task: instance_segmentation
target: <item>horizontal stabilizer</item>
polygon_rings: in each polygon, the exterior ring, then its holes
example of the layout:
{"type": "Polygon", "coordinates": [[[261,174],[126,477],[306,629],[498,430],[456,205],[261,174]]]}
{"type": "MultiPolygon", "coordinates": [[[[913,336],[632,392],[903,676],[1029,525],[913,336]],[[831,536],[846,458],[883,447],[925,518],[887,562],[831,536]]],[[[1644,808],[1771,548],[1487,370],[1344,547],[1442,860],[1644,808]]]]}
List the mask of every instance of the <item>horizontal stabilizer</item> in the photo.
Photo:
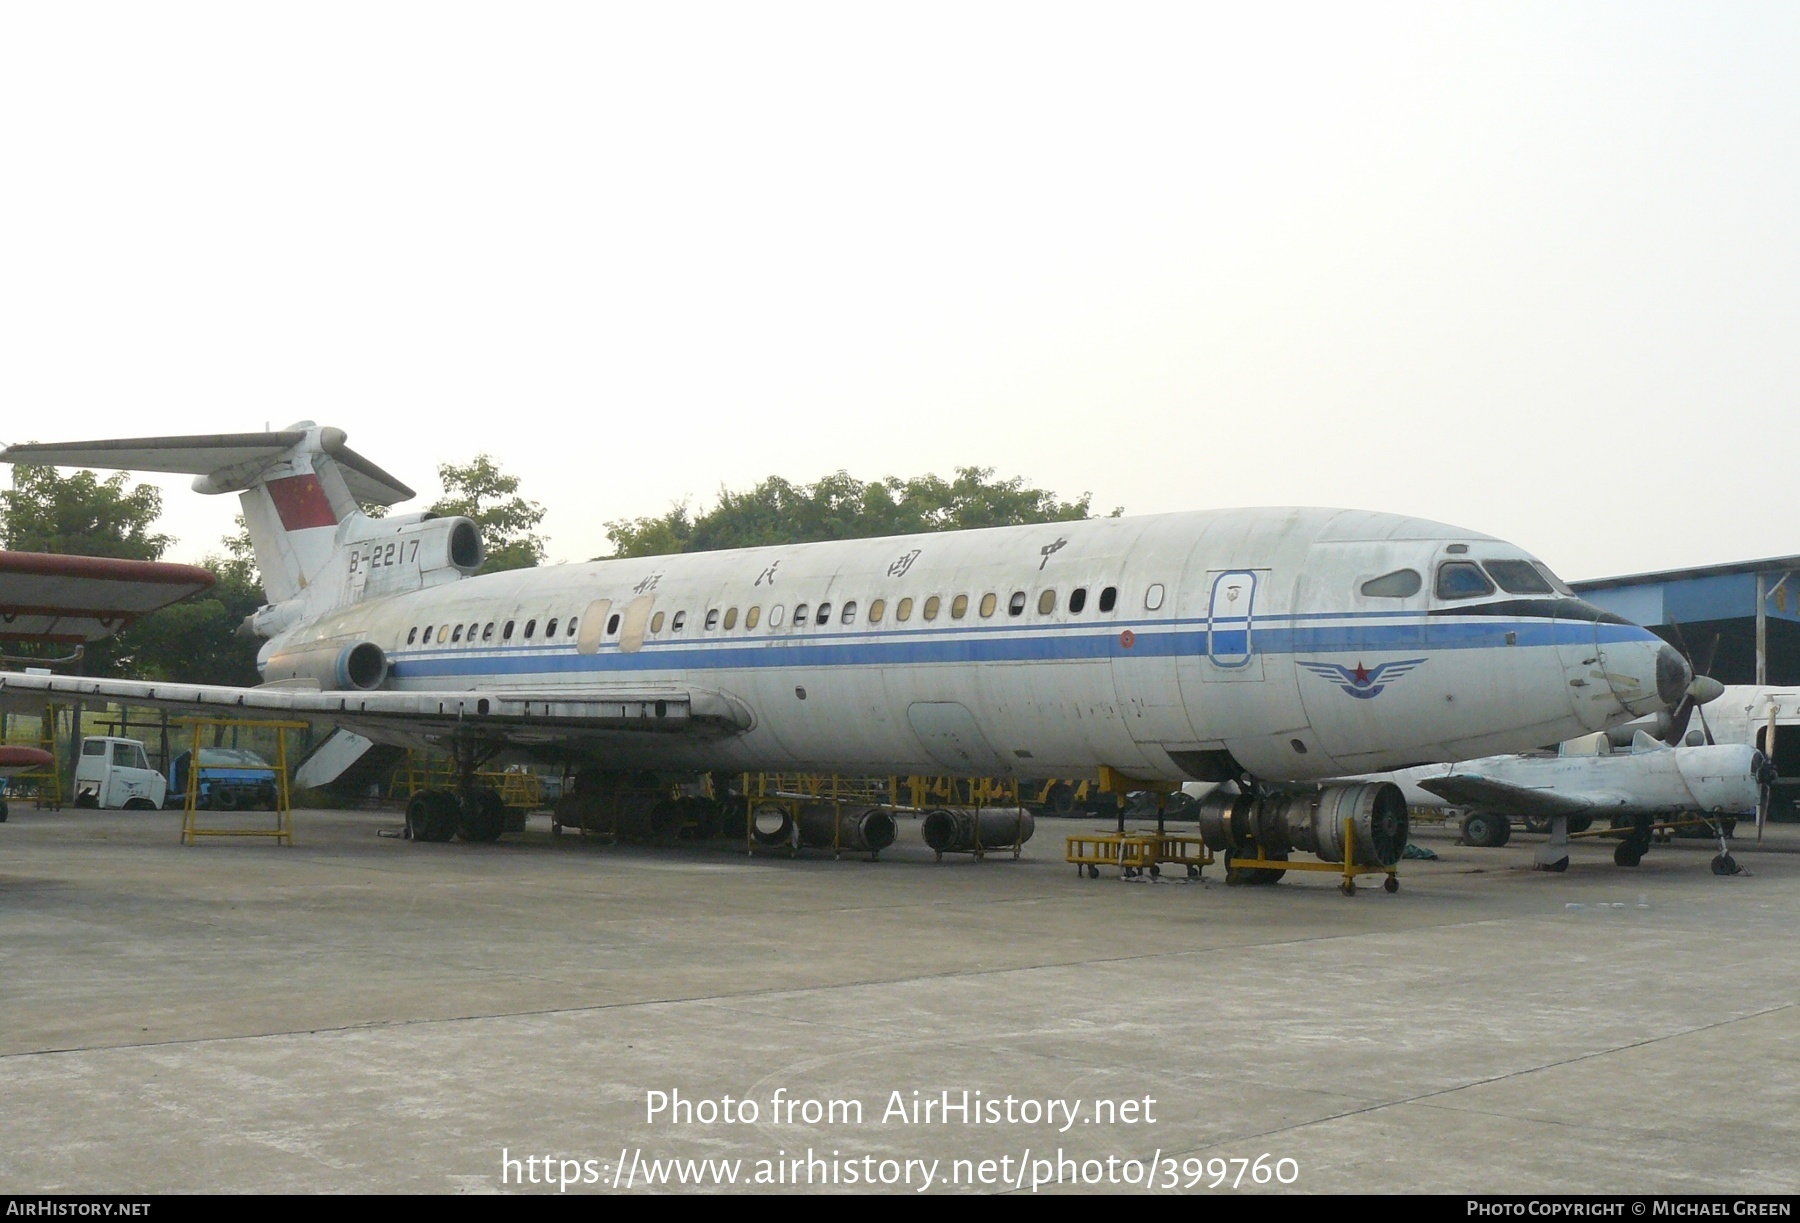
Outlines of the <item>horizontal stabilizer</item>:
{"type": "MultiPolygon", "coordinates": [[[[196,435],[13,445],[0,452],[0,461],[23,464],[180,473],[207,476],[222,472],[247,473],[278,460],[306,440],[307,431],[295,429],[275,432],[196,435]]],[[[358,501],[389,506],[415,497],[415,491],[347,446],[344,431],[330,427],[320,430],[319,450],[339,463],[346,483],[358,501]]]]}
{"type": "Polygon", "coordinates": [[[1416,783],[1419,787],[1443,798],[1454,804],[1527,817],[1542,818],[1575,815],[1590,811],[1597,805],[1588,798],[1567,795],[1548,790],[1523,787],[1474,774],[1462,773],[1442,777],[1422,779],[1416,783]]]}

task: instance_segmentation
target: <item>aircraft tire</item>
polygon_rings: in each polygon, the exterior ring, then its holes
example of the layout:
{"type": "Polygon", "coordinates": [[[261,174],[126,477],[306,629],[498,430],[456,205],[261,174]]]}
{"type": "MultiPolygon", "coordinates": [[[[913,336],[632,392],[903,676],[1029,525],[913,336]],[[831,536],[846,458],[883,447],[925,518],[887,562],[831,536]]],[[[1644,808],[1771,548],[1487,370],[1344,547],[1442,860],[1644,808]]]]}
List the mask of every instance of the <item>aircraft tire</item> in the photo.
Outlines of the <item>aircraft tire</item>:
{"type": "Polygon", "coordinates": [[[1741,869],[1731,854],[1724,853],[1715,856],[1711,861],[1710,868],[1712,873],[1719,876],[1728,876],[1740,873],[1741,869]]]}
{"type": "Polygon", "coordinates": [[[1074,789],[1067,781],[1060,781],[1052,784],[1045,793],[1042,808],[1046,815],[1063,816],[1072,814],[1074,810],[1074,789]]]}
{"type": "Polygon", "coordinates": [[[1462,827],[1462,840],[1468,845],[1490,848],[1502,846],[1510,839],[1510,822],[1506,817],[1488,812],[1475,811],[1465,816],[1462,827]]]}
{"type": "Polygon", "coordinates": [[[1636,846],[1635,839],[1628,839],[1615,846],[1614,855],[1615,864],[1622,867],[1637,867],[1641,862],[1644,853],[1636,846]]]}
{"type": "Polygon", "coordinates": [[[458,808],[454,795],[442,790],[422,790],[414,794],[409,800],[406,811],[406,820],[411,839],[417,842],[439,843],[449,841],[456,833],[458,808]]]}
{"type": "Polygon", "coordinates": [[[505,817],[504,805],[497,791],[489,787],[481,787],[470,793],[466,802],[458,802],[458,816],[455,836],[464,841],[474,843],[490,843],[497,840],[504,831],[505,817]]]}

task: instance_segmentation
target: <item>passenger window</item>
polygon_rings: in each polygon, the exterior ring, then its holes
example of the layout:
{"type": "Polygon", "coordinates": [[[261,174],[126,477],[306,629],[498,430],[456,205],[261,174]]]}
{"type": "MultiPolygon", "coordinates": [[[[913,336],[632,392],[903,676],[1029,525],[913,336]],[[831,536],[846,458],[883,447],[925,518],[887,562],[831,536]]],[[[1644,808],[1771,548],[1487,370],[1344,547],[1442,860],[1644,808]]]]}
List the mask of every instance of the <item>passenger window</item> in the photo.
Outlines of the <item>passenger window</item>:
{"type": "Polygon", "coordinates": [[[804,603],[796,606],[793,618],[793,624],[795,628],[802,628],[806,625],[809,613],[809,605],[804,603]]]}
{"type": "MultiPolygon", "coordinates": [[[[418,635],[419,631],[418,627],[416,626],[410,629],[405,643],[409,645],[413,644],[418,635]]],[[[429,633],[429,628],[426,632],[429,633]]]]}
{"type": "Polygon", "coordinates": [[[547,639],[555,637],[558,621],[554,616],[547,621],[545,629],[545,638],[547,639]]]}
{"type": "Polygon", "coordinates": [[[503,630],[503,640],[511,640],[514,634],[515,622],[510,620],[505,623],[503,630]]]}
{"type": "Polygon", "coordinates": [[[606,635],[611,635],[617,632],[620,624],[621,618],[620,613],[613,613],[608,619],[605,631],[606,635]]]}
{"type": "Polygon", "coordinates": [[[1530,562],[1522,560],[1489,560],[1484,562],[1487,572],[1503,591],[1513,594],[1546,595],[1554,593],[1552,587],[1530,562]]]}
{"type": "Polygon", "coordinates": [[[706,631],[711,631],[717,628],[720,618],[720,613],[718,609],[709,609],[705,618],[704,627],[706,631]]]}
{"type": "Polygon", "coordinates": [[[1022,591],[1015,591],[1009,600],[1008,612],[1010,616],[1019,616],[1023,614],[1027,603],[1027,594],[1022,591]]]}
{"type": "Polygon", "coordinates": [[[735,628],[738,618],[738,610],[735,606],[727,609],[724,615],[723,628],[728,631],[735,628]]]}
{"type": "Polygon", "coordinates": [[[1463,599],[1494,594],[1494,587],[1479,566],[1468,560],[1442,563],[1437,572],[1436,593],[1439,598],[1448,600],[1463,599]]]}
{"type": "Polygon", "coordinates": [[[479,626],[479,622],[469,624],[465,640],[469,643],[473,643],[476,639],[479,626]]]}
{"type": "Polygon", "coordinates": [[[1039,615],[1049,615],[1054,613],[1056,606],[1056,593],[1052,588],[1040,592],[1037,609],[1039,615]]]}
{"type": "Polygon", "coordinates": [[[760,605],[755,605],[750,608],[746,614],[745,621],[745,629],[748,631],[756,628],[760,618],[760,605]]]}
{"type": "Polygon", "coordinates": [[[490,622],[485,625],[480,639],[484,642],[492,640],[496,626],[495,622],[490,622]]]}
{"type": "Polygon", "coordinates": [[[651,634],[657,634],[661,632],[665,621],[665,613],[661,611],[657,611],[651,618],[650,627],[651,634]]]}
{"type": "Polygon", "coordinates": [[[1087,593],[1085,588],[1076,588],[1071,594],[1068,605],[1069,614],[1080,614],[1085,608],[1087,593]]]}
{"type": "Polygon", "coordinates": [[[815,623],[819,625],[824,625],[828,623],[831,609],[831,604],[827,602],[819,605],[816,618],[815,623]]]}
{"type": "Polygon", "coordinates": [[[526,623],[523,635],[526,640],[532,639],[537,623],[535,619],[529,619],[526,623]]]}
{"type": "Polygon", "coordinates": [[[900,622],[905,622],[910,619],[914,601],[909,596],[900,600],[896,609],[896,619],[900,622]]]}
{"type": "Polygon", "coordinates": [[[1422,579],[1419,573],[1411,569],[1403,569],[1366,581],[1360,588],[1361,594],[1370,597],[1382,597],[1403,598],[1412,596],[1421,589],[1422,579]]]}
{"type": "Polygon", "coordinates": [[[1113,611],[1116,605],[1117,592],[1115,587],[1109,586],[1101,591],[1098,608],[1101,613],[1108,613],[1113,611]]]}
{"type": "Polygon", "coordinates": [[[571,617],[568,622],[565,631],[565,636],[572,637],[577,635],[579,617],[571,617]]]}
{"type": "Polygon", "coordinates": [[[855,601],[848,601],[843,606],[839,619],[841,624],[847,625],[854,623],[857,610],[857,605],[855,601]]]}
{"type": "Polygon", "coordinates": [[[1163,584],[1155,583],[1147,589],[1145,599],[1145,608],[1152,611],[1159,610],[1164,601],[1165,591],[1163,584]]]}
{"type": "Polygon", "coordinates": [[[882,621],[885,610],[885,600],[877,599],[870,604],[868,618],[870,624],[877,624],[882,621]]]}
{"type": "Polygon", "coordinates": [[[681,610],[674,613],[671,622],[671,632],[681,632],[684,628],[686,619],[685,610],[681,610]]]}
{"type": "Polygon", "coordinates": [[[983,596],[978,609],[981,617],[986,618],[993,616],[997,606],[997,596],[990,592],[983,596]]]}
{"type": "Polygon", "coordinates": [[[771,607],[769,618],[769,623],[771,628],[779,628],[783,622],[784,616],[784,606],[778,604],[771,607]]]}
{"type": "Polygon", "coordinates": [[[940,598],[936,595],[927,598],[922,609],[922,618],[927,621],[934,621],[937,617],[941,602],[940,598]]]}
{"type": "Polygon", "coordinates": [[[450,633],[450,625],[439,626],[437,639],[439,644],[445,643],[450,633]]]}
{"type": "Polygon", "coordinates": [[[463,631],[463,627],[459,624],[455,628],[451,638],[453,643],[460,643],[463,631]]]}
{"type": "Polygon", "coordinates": [[[968,596],[960,594],[953,599],[951,606],[951,615],[953,619],[960,619],[964,617],[968,609],[969,601],[968,596]]]}

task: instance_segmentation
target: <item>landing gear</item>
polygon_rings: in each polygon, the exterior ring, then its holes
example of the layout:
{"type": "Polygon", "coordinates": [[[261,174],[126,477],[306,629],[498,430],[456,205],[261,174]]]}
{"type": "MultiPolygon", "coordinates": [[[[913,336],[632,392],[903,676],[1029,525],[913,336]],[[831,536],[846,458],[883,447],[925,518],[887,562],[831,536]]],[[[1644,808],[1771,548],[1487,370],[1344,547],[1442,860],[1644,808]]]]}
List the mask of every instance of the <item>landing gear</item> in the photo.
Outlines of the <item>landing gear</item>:
{"type": "Polygon", "coordinates": [[[1624,867],[1637,867],[1648,851],[1653,839],[1653,817],[1641,815],[1639,816],[1614,818],[1613,827],[1629,826],[1632,831],[1615,847],[1614,856],[1615,864],[1624,867]]]}
{"type": "Polygon", "coordinates": [[[406,810],[406,831],[408,839],[420,842],[440,843],[449,841],[456,834],[460,811],[456,796],[448,790],[433,789],[418,791],[409,799],[406,810]]]}
{"type": "Polygon", "coordinates": [[[1710,866],[1712,873],[1719,876],[1729,876],[1741,873],[1742,869],[1733,856],[1728,852],[1724,852],[1712,858],[1710,866]]]}
{"type": "Polygon", "coordinates": [[[1494,848],[1503,846],[1510,840],[1511,832],[1510,819],[1504,815],[1481,811],[1474,811],[1465,816],[1462,827],[1462,838],[1465,843],[1474,846],[1494,848]]]}
{"type": "Polygon", "coordinates": [[[1615,846],[1614,855],[1615,865],[1623,867],[1635,867],[1639,865],[1644,853],[1629,839],[1615,846]]]}
{"type": "Polygon", "coordinates": [[[463,792],[458,801],[459,819],[456,834],[462,840],[474,843],[487,843],[497,840],[504,830],[505,820],[505,808],[498,792],[490,787],[476,787],[463,792]]]}

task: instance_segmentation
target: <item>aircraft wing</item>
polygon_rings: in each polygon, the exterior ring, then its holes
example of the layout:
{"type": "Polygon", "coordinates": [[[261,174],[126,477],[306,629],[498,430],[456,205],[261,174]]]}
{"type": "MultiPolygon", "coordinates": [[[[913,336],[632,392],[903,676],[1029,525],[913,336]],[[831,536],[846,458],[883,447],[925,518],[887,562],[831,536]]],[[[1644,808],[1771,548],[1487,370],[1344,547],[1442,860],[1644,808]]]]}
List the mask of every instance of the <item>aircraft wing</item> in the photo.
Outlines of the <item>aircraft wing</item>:
{"type": "Polygon", "coordinates": [[[1414,784],[1455,804],[1537,818],[1549,818],[1587,813],[1607,804],[1595,801],[1593,797],[1525,787],[1469,773],[1454,773],[1447,776],[1421,779],[1414,784]]]}
{"type": "Polygon", "coordinates": [[[201,567],[169,563],[21,552],[0,551],[0,641],[29,641],[83,644],[101,640],[146,614],[215,584],[214,574],[201,567]]]}
{"type": "Polygon", "coordinates": [[[745,732],[754,724],[750,710],[731,695],[706,689],[660,685],[640,685],[567,693],[459,691],[321,691],[313,687],[275,685],[252,688],[0,672],[0,700],[27,696],[36,700],[102,700],[214,716],[303,720],[346,727],[378,742],[413,744],[460,732],[490,743],[526,747],[651,734],[721,737],[745,732]]]}

